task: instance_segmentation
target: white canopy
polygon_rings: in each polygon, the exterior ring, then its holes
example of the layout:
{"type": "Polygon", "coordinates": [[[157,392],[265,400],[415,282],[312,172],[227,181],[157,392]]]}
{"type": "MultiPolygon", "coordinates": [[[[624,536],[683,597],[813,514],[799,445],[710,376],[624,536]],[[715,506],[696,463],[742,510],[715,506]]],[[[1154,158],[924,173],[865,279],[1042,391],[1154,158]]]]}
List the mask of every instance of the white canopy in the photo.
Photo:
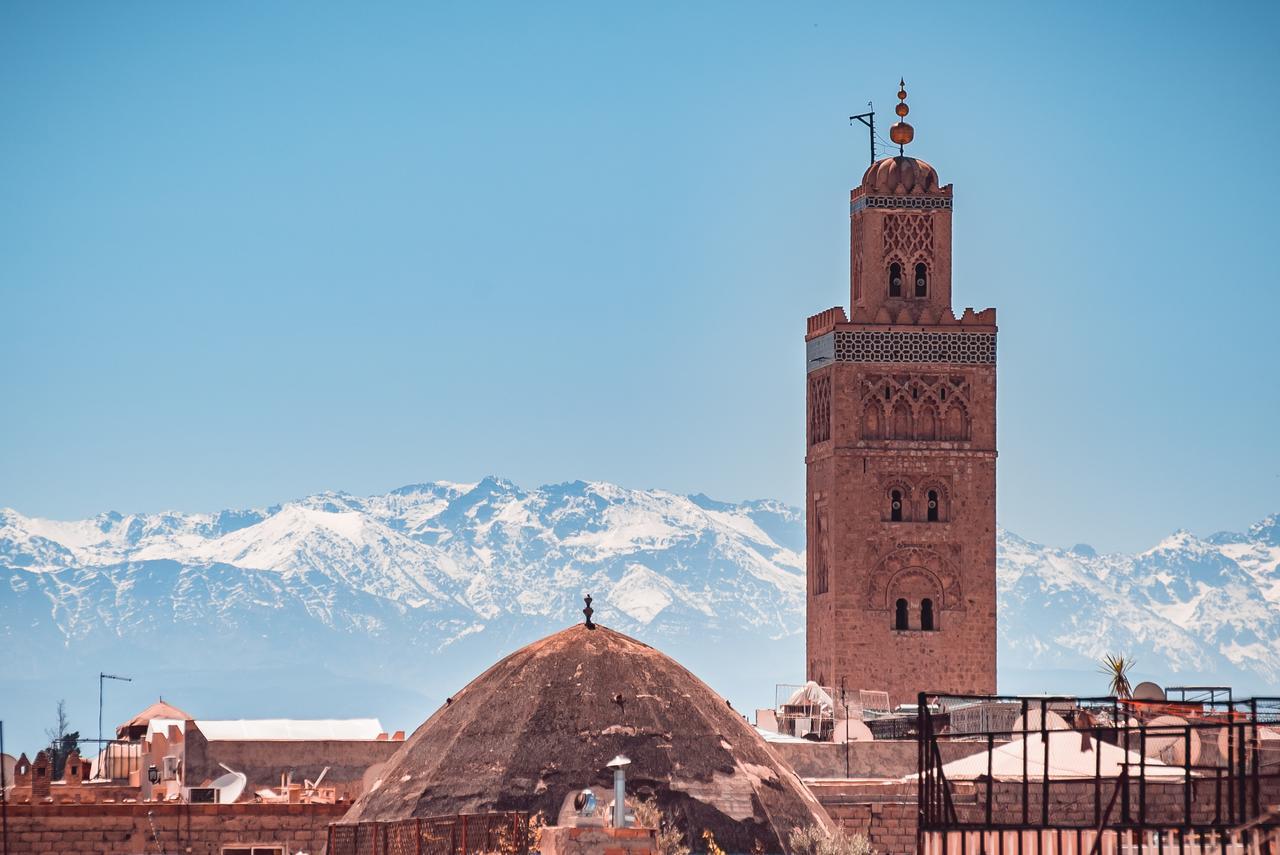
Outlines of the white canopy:
{"type": "Polygon", "coordinates": [[[196,726],[208,741],[373,741],[384,731],[379,719],[366,719],[316,720],[271,719],[247,720],[196,720],[196,726]]]}
{"type": "MultiPolygon", "coordinates": [[[[1129,763],[1131,776],[1137,777],[1143,760],[1139,753],[1097,740],[1085,733],[1068,730],[1049,730],[1047,734],[1049,751],[1048,774],[1049,779],[1070,779],[1091,778],[1098,774],[1105,778],[1118,778],[1124,765],[1129,763]]],[[[942,774],[949,780],[971,780],[987,775],[989,763],[994,779],[1021,779],[1023,772],[1023,757],[1026,752],[1026,775],[1031,780],[1043,780],[1045,773],[1044,753],[1045,741],[1038,731],[1025,739],[1019,738],[1005,744],[943,765],[942,774]]],[[[1145,761],[1145,775],[1149,778],[1180,778],[1185,774],[1183,769],[1149,757],[1145,761]]]]}
{"type": "Polygon", "coordinates": [[[835,704],[830,695],[817,683],[809,680],[805,685],[792,694],[785,703],[789,705],[801,705],[818,707],[823,712],[829,715],[834,712],[835,704]]]}

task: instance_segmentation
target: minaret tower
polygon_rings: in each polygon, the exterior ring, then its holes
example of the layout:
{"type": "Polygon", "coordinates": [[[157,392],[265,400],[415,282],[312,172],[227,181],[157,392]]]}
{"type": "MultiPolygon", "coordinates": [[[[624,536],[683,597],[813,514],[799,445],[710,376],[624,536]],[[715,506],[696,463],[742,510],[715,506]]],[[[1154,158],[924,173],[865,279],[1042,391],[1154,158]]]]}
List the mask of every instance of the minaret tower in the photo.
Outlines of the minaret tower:
{"type": "Polygon", "coordinates": [[[892,705],[915,702],[916,692],[994,693],[996,686],[995,490],[996,486],[996,310],[952,312],[952,186],[941,186],[935,168],[902,152],[914,137],[903,85],[890,135],[900,154],[873,162],[851,194],[851,311],[835,307],[809,318],[807,333],[807,677],[825,686],[888,691],[892,705]]]}

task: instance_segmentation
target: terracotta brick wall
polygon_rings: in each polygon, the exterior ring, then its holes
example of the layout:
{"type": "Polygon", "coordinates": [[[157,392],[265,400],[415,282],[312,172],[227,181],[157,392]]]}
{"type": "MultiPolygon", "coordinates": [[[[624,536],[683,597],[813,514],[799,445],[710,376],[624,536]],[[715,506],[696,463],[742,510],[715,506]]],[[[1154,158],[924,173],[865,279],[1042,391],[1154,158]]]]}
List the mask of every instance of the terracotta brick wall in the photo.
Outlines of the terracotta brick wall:
{"type": "Polygon", "coordinates": [[[656,851],[655,830],[646,828],[560,827],[542,828],[539,846],[540,855],[652,855],[656,851]]]}
{"type": "MultiPolygon", "coordinates": [[[[867,836],[880,855],[908,855],[915,854],[918,807],[915,783],[857,781],[811,780],[805,782],[833,819],[847,830],[867,836]]],[[[1093,781],[1055,781],[1050,786],[1050,823],[1064,827],[1094,825],[1095,791],[1093,781]]],[[[1146,820],[1150,823],[1181,823],[1184,807],[1184,788],[1182,782],[1146,783],[1146,820]]],[[[994,823],[1020,823],[1023,816],[1024,793],[1020,782],[998,781],[992,785],[994,823]]],[[[959,783],[952,790],[958,818],[963,822],[980,823],[985,819],[986,792],[984,784],[959,783]]],[[[1192,817],[1196,823],[1208,823],[1213,819],[1219,793],[1213,781],[1201,780],[1192,784],[1192,817]]],[[[1280,805],[1280,776],[1261,780],[1259,799],[1262,808],[1280,805]]],[[[1032,783],[1024,796],[1029,821],[1039,823],[1044,792],[1032,783]]],[[[1130,784],[1131,817],[1138,820],[1139,784],[1130,784]]],[[[1101,793],[1102,811],[1106,810],[1115,782],[1105,783],[1101,793]]],[[[1118,825],[1122,803],[1117,799],[1110,821],[1118,825]]]]}
{"type": "Polygon", "coordinates": [[[11,805],[8,810],[10,853],[75,853],[79,855],[133,855],[144,852],[184,852],[193,855],[220,855],[222,847],[240,844],[280,845],[288,855],[303,852],[317,855],[324,849],[328,824],[341,818],[350,805],[270,805],[250,804],[214,805],[132,804],[126,805],[11,805]]]}

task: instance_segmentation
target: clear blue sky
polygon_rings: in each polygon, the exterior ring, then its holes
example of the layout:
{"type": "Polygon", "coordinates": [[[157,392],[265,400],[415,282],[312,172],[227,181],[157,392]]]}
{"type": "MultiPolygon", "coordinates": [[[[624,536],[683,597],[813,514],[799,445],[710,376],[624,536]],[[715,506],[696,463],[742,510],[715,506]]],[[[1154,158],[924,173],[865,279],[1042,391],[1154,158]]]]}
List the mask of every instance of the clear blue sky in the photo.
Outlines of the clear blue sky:
{"type": "Polygon", "coordinates": [[[587,3],[4,3],[0,19],[0,503],[37,516],[261,506],[327,488],[371,493],[422,479],[472,480],[493,472],[527,484],[583,478],[737,498],[803,498],[803,334],[806,315],[847,300],[847,195],[865,167],[865,133],[846,121],[871,98],[887,119],[899,75],[906,76],[920,155],[956,186],[955,290],[958,305],[998,306],[1001,329],[999,519],[1018,533],[1050,543],[1138,549],[1180,525],[1199,532],[1240,527],[1280,507],[1277,212],[1278,13],[1276,4],[1123,4],[587,3]]]}

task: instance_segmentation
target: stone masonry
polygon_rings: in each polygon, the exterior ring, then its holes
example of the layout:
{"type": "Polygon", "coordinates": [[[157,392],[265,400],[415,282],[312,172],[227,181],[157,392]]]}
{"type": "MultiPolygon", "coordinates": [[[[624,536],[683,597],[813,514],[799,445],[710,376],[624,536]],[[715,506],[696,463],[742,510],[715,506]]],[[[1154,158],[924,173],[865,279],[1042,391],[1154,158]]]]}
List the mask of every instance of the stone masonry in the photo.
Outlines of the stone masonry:
{"type": "Polygon", "coordinates": [[[245,803],[221,805],[194,805],[171,803],[135,803],[110,805],[9,805],[8,810],[8,851],[14,855],[34,855],[38,853],[76,853],[80,855],[128,855],[145,852],[181,852],[193,855],[221,855],[225,847],[248,846],[278,848],[287,854],[323,852],[329,823],[337,821],[350,806],[313,804],[280,805],[245,803]]]}
{"type": "Polygon", "coordinates": [[[995,565],[996,411],[995,310],[953,312],[951,305],[951,185],[940,186],[934,167],[912,157],[895,157],[873,163],[851,195],[851,313],[838,306],[809,318],[807,334],[807,551],[808,569],[807,676],[825,686],[888,691],[892,704],[913,703],[918,692],[991,693],[996,690],[996,588],[995,565]]]}

